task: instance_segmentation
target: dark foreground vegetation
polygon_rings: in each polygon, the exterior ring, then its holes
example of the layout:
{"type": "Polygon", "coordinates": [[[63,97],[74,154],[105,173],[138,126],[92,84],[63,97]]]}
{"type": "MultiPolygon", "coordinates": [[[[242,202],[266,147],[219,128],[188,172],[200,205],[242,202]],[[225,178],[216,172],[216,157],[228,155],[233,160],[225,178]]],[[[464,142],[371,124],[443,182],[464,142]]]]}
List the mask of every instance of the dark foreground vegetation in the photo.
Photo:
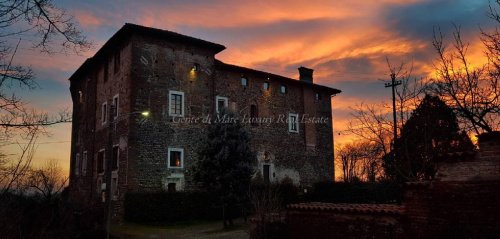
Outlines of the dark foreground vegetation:
{"type": "MultiPolygon", "coordinates": [[[[301,202],[361,203],[399,203],[401,199],[401,188],[398,184],[384,183],[374,183],[358,182],[354,183],[330,182],[323,182],[315,184],[313,188],[304,193],[304,189],[296,186],[285,179],[283,182],[267,185],[260,183],[252,183],[250,192],[247,201],[226,209],[226,216],[232,218],[248,216],[266,212],[281,212],[287,204],[301,202]]],[[[173,193],[163,192],[153,193],[128,193],[125,200],[125,220],[136,223],[151,224],[162,224],[177,223],[181,221],[206,220],[221,220],[223,211],[218,202],[218,196],[209,192],[177,192],[173,193]]]]}
{"type": "Polygon", "coordinates": [[[104,234],[101,228],[103,218],[102,211],[97,208],[92,210],[88,209],[84,209],[68,200],[65,192],[49,200],[43,197],[32,195],[23,195],[6,193],[0,197],[0,238],[7,238],[11,239],[24,238],[37,238],[41,239],[58,238],[103,238],[104,234]]]}

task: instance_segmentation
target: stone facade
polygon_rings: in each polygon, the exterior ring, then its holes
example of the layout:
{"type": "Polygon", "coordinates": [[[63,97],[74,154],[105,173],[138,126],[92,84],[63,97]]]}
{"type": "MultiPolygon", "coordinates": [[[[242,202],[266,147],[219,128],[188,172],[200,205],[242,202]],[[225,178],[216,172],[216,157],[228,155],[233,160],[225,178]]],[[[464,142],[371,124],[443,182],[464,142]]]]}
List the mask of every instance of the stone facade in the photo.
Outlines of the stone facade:
{"type": "Polygon", "coordinates": [[[122,202],[127,191],[189,190],[194,188],[191,182],[190,169],[196,160],[198,148],[207,126],[206,121],[216,119],[219,106],[228,108],[240,117],[268,118],[273,122],[245,123],[251,137],[251,145],[258,158],[257,172],[268,181],[276,182],[288,177],[297,185],[308,186],[317,181],[334,179],[331,109],[331,96],[341,91],[313,83],[312,70],[301,67],[301,80],[296,80],[265,72],[224,63],[215,59],[215,55],[226,48],[221,45],[167,31],[130,24],[126,24],[91,58],[86,61],[70,78],[73,104],[73,115],[70,184],[72,195],[84,202],[93,202],[101,198],[104,188],[106,167],[112,167],[112,187],[113,198],[122,202]],[[296,115],[298,120],[297,124],[285,122],[296,115]],[[140,113],[146,111],[150,114],[146,117],[140,113]],[[304,121],[323,119],[315,123],[304,121]]]}

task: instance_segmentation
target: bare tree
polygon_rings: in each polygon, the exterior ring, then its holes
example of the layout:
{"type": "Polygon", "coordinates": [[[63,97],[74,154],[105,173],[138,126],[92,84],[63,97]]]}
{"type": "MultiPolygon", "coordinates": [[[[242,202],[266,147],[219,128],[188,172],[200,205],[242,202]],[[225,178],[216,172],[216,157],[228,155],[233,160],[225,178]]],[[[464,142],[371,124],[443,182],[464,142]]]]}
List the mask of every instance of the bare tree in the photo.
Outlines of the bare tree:
{"type": "Polygon", "coordinates": [[[56,161],[50,160],[49,159],[43,167],[30,170],[29,175],[27,178],[26,186],[33,190],[36,194],[40,195],[43,200],[48,201],[52,200],[56,195],[62,192],[63,188],[67,185],[68,177],[64,176],[61,169],[58,165],[56,161]]]}
{"type": "Polygon", "coordinates": [[[389,153],[392,133],[392,124],[385,108],[384,104],[366,104],[362,103],[351,108],[351,115],[352,119],[348,122],[347,132],[354,135],[358,138],[364,140],[375,143],[379,146],[384,153],[389,153]]]}
{"type": "Polygon", "coordinates": [[[382,171],[381,168],[381,164],[379,159],[383,156],[381,148],[375,143],[364,140],[336,146],[336,160],[341,165],[342,171],[343,182],[352,182],[360,180],[371,181],[371,182],[375,181],[377,177],[381,176],[382,171]]]}
{"type": "Polygon", "coordinates": [[[1,128],[0,139],[12,143],[12,139],[23,141],[17,142],[20,148],[20,153],[14,157],[5,155],[0,159],[0,193],[4,193],[9,191],[18,184],[19,180],[27,173],[36,147],[36,140],[40,133],[47,133],[46,127],[55,124],[71,121],[70,113],[63,110],[58,116],[50,116],[45,112],[31,108],[25,101],[16,94],[16,90],[33,90],[39,87],[34,78],[34,73],[30,67],[16,64],[15,58],[20,48],[20,44],[23,40],[31,42],[33,49],[49,54],[60,52],[67,53],[71,51],[76,54],[89,49],[92,45],[78,29],[74,20],[63,9],[59,8],[50,0],[13,0],[9,1],[0,1],[0,130],[1,128]]]}
{"type": "Polygon", "coordinates": [[[453,39],[450,47],[445,44],[444,37],[442,33],[439,29],[435,29],[434,34],[433,45],[438,54],[438,62],[435,66],[438,76],[433,82],[434,90],[441,98],[445,103],[453,108],[458,116],[462,119],[461,122],[467,129],[471,129],[477,134],[484,132],[490,132],[499,128],[500,101],[499,94],[500,87],[498,65],[499,57],[497,49],[497,33],[492,33],[492,35],[483,34],[483,41],[487,51],[488,63],[481,66],[473,66],[467,57],[469,44],[464,42],[461,35],[460,27],[456,25],[453,34],[453,39]]]}
{"type": "MultiPolygon", "coordinates": [[[[386,102],[382,102],[377,104],[366,104],[362,103],[351,108],[351,118],[345,131],[353,135],[358,139],[363,141],[367,141],[368,145],[376,152],[371,160],[371,165],[381,165],[383,160],[384,155],[389,155],[392,148],[394,123],[391,116],[392,108],[392,104],[386,102]]],[[[423,98],[428,90],[428,85],[421,79],[412,76],[413,64],[408,65],[404,62],[397,66],[393,66],[387,58],[387,63],[390,75],[394,75],[397,79],[401,81],[401,85],[396,88],[395,96],[395,101],[397,113],[397,130],[400,131],[402,127],[410,117],[412,111],[416,108],[423,98]]],[[[367,169],[369,165],[365,165],[366,170],[367,169]]],[[[373,179],[373,175],[370,177],[373,179]]]]}
{"type": "Polygon", "coordinates": [[[29,171],[36,147],[35,143],[39,133],[37,129],[31,129],[28,134],[23,136],[25,144],[21,143],[17,143],[21,152],[17,155],[13,156],[13,158],[9,158],[5,155],[1,155],[0,172],[0,196],[13,191],[18,193],[24,190],[23,182],[26,178],[29,171]]]}
{"type": "Polygon", "coordinates": [[[351,182],[355,180],[353,179],[359,178],[358,176],[358,172],[357,168],[359,159],[355,153],[352,149],[351,145],[347,144],[345,145],[337,145],[336,148],[336,159],[338,163],[340,163],[342,171],[342,178],[344,182],[351,182]]]}
{"type": "MultiPolygon", "coordinates": [[[[397,128],[400,129],[410,117],[413,110],[416,109],[426,94],[429,90],[429,86],[422,78],[418,78],[413,76],[413,61],[409,65],[405,62],[401,62],[401,64],[396,67],[391,64],[388,58],[386,58],[387,64],[390,74],[394,76],[402,82],[396,89],[396,106],[398,114],[398,123],[397,128]]],[[[391,107],[387,103],[383,103],[385,109],[391,107]]]]}

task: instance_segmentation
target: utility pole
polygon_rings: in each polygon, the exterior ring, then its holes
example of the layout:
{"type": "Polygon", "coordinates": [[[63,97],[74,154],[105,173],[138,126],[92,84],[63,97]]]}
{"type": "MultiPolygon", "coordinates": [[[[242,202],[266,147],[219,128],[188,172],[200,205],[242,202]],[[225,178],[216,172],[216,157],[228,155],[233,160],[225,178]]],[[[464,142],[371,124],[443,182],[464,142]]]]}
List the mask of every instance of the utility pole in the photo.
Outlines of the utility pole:
{"type": "Polygon", "coordinates": [[[393,149],[395,148],[395,144],[397,137],[397,122],[396,111],[396,107],[395,90],[396,86],[401,85],[402,82],[400,80],[396,80],[396,76],[395,73],[391,73],[390,78],[391,76],[391,82],[389,83],[385,83],[385,86],[386,88],[391,87],[392,89],[392,93],[393,113],[393,122],[394,126],[393,131],[394,136],[393,143],[393,149]]]}

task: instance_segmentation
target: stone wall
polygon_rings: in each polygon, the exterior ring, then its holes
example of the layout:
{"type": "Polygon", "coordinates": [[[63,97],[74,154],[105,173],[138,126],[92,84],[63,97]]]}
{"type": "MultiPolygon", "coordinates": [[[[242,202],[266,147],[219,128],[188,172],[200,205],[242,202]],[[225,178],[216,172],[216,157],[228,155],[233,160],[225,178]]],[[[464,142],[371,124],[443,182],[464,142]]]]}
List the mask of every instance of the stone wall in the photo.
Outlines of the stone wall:
{"type": "Polygon", "coordinates": [[[476,181],[474,182],[434,182],[432,183],[411,185],[407,188],[404,199],[404,204],[406,208],[406,216],[409,223],[406,228],[408,235],[413,238],[493,238],[499,235],[500,231],[500,181],[476,181]]]}
{"type": "MultiPolygon", "coordinates": [[[[493,133],[484,134],[479,137],[479,150],[474,157],[463,160],[463,155],[456,155],[462,160],[445,162],[440,165],[436,178],[432,181],[406,183],[402,205],[372,204],[349,204],[307,203],[289,205],[280,233],[290,238],[498,238],[500,231],[500,132],[493,133]]],[[[263,223],[257,221],[253,229],[264,227],[263,223]]]]}
{"type": "Polygon", "coordinates": [[[452,238],[496,238],[500,232],[500,131],[488,134],[484,134],[479,137],[479,151],[474,159],[456,162],[447,162],[440,165],[436,179],[431,182],[409,183],[405,191],[404,200],[408,220],[407,231],[412,238],[427,238],[431,237],[452,238]]]}
{"type": "Polygon", "coordinates": [[[250,105],[256,105],[259,117],[271,116],[283,118],[281,123],[251,125],[245,124],[251,135],[251,145],[259,160],[258,171],[262,174],[263,165],[270,165],[270,182],[291,178],[297,185],[308,186],[315,182],[333,179],[333,146],[330,95],[340,92],[334,89],[255,70],[223,63],[215,59],[215,54],[224,49],[224,46],[170,32],[128,24],[121,29],[91,58],[86,61],[70,79],[73,104],[73,121],[70,184],[72,195],[77,201],[100,202],[104,191],[105,172],[98,172],[98,152],[104,152],[104,162],[111,157],[111,147],[119,147],[118,168],[112,172],[112,185],[117,185],[113,197],[116,216],[123,213],[122,207],[125,194],[131,191],[158,191],[167,190],[168,184],[174,182],[177,190],[191,190],[197,187],[192,181],[190,170],[196,161],[198,148],[205,135],[207,124],[200,122],[193,122],[189,119],[210,117],[212,121],[217,117],[215,104],[217,96],[228,97],[228,108],[241,116],[250,114],[250,105]],[[310,117],[322,117],[327,119],[324,124],[299,124],[299,133],[291,133],[288,129],[288,113],[298,113],[300,118],[305,114],[310,117]],[[184,94],[184,114],[182,118],[169,116],[169,91],[178,91],[184,94]],[[118,116],[112,125],[102,120],[102,104],[107,103],[108,116],[115,96],[119,97],[118,116]],[[169,147],[183,149],[183,168],[172,168],[167,165],[169,147]],[[84,152],[87,157],[86,172],[82,174],[81,169],[84,152]],[[248,86],[241,86],[241,76],[248,77],[248,86]],[[270,84],[270,89],[265,91],[261,88],[265,81],[270,84]],[[288,88],[285,94],[278,92],[282,84],[288,88]],[[145,118],[138,113],[149,110],[150,116],[145,118]],[[76,164],[78,155],[80,168],[76,164]]]}
{"type": "Polygon", "coordinates": [[[329,238],[403,238],[403,230],[402,218],[404,210],[402,206],[381,204],[342,204],[320,203],[305,203],[301,204],[293,204],[288,206],[286,222],[287,222],[288,234],[289,238],[314,238],[318,239],[329,238]]]}

